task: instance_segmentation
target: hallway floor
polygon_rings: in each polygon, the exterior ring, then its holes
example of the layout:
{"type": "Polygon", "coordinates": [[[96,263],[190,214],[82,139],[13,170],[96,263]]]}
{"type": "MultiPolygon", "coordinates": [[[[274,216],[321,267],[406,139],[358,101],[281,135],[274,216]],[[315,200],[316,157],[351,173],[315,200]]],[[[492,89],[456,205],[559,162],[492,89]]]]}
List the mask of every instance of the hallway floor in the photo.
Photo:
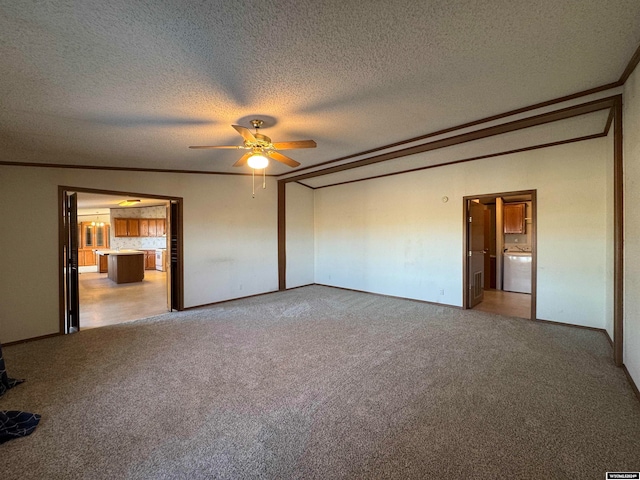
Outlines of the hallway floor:
{"type": "Polygon", "coordinates": [[[107,278],[107,273],[80,273],[79,278],[80,312],[80,328],[84,329],[116,324],[153,316],[167,312],[167,299],[166,272],[151,270],[146,270],[144,280],[140,282],[124,284],[117,284],[107,278]]]}
{"type": "Polygon", "coordinates": [[[489,289],[484,291],[484,300],[479,304],[473,308],[475,310],[504,315],[529,319],[531,307],[531,294],[508,292],[500,290],[489,289]]]}

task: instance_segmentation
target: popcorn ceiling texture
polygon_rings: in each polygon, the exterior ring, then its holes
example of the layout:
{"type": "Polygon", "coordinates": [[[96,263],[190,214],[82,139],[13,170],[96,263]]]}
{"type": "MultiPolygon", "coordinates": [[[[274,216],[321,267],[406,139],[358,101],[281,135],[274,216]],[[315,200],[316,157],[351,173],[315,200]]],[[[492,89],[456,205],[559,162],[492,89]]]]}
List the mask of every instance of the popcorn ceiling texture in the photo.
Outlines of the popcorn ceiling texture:
{"type": "MultiPolygon", "coordinates": [[[[215,2],[153,1],[46,0],[35,2],[3,2],[0,20],[0,99],[0,158],[4,161],[39,162],[239,172],[230,165],[238,158],[237,151],[192,151],[186,146],[202,144],[239,144],[240,138],[230,126],[260,116],[266,119],[266,133],[276,141],[314,138],[318,149],[291,152],[305,166],[616,81],[640,42],[640,2],[634,0],[610,2],[501,0],[483,3],[470,0],[389,1],[225,0],[215,2]]],[[[289,167],[273,165],[270,173],[287,173],[289,167]]]]}

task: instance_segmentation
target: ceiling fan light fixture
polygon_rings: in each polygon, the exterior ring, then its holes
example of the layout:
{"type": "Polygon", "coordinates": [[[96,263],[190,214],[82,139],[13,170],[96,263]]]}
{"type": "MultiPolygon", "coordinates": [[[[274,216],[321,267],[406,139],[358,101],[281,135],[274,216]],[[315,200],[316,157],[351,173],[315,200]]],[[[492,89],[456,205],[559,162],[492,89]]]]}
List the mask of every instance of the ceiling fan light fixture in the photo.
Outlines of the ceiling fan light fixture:
{"type": "Polygon", "coordinates": [[[247,162],[250,167],[255,170],[260,170],[265,168],[268,166],[269,162],[268,158],[261,153],[255,153],[249,158],[247,162]]]}

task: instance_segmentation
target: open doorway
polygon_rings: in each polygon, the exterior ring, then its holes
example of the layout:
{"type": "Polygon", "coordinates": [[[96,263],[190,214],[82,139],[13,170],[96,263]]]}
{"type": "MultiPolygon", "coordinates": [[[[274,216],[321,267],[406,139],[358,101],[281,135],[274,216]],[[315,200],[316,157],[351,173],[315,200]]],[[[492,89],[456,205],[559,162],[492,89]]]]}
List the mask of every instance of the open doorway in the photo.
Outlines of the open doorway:
{"type": "Polygon", "coordinates": [[[464,308],[470,308],[488,312],[524,318],[536,319],[536,191],[510,192],[464,197],[464,232],[465,258],[464,281],[465,288],[463,303],[464,308]]]}
{"type": "Polygon", "coordinates": [[[182,199],[170,197],[65,187],[59,187],[61,210],[60,234],[61,292],[61,333],[72,333],[83,328],[92,328],[146,318],[173,310],[183,310],[182,253],[182,199]]]}

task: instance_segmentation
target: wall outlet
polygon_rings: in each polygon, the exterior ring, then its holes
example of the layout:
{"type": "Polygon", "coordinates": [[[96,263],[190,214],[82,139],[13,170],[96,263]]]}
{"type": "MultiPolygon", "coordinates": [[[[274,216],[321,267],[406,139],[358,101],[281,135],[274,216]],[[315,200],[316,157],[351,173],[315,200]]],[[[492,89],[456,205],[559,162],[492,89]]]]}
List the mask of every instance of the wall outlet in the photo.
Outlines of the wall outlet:
{"type": "Polygon", "coordinates": [[[440,289],[439,293],[440,295],[444,295],[444,289],[440,289]]]}

